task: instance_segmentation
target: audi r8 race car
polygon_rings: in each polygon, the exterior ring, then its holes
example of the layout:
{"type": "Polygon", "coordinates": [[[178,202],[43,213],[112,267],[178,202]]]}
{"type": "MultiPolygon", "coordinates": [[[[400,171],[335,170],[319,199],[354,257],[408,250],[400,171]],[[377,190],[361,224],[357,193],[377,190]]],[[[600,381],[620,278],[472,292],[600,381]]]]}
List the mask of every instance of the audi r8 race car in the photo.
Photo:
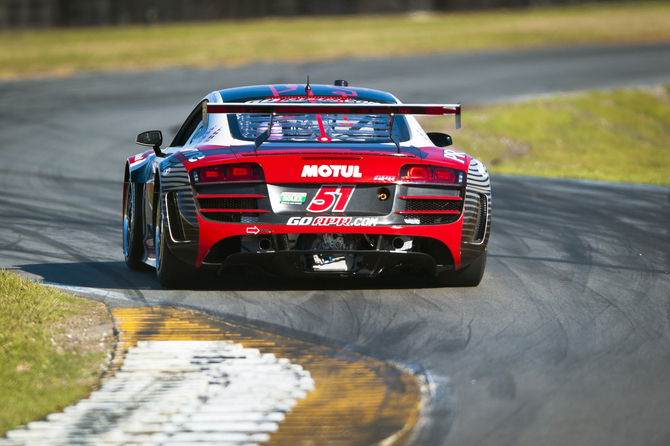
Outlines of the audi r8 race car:
{"type": "Polygon", "coordinates": [[[464,153],[450,149],[451,136],[441,133],[425,133],[413,115],[454,115],[460,128],[461,104],[402,104],[391,94],[370,89],[349,87],[342,79],[333,85],[272,85],[235,88],[211,92],[191,112],[168,147],[164,148],[160,130],[138,134],[136,142],[152,149],[129,158],[125,164],[123,210],[123,245],[126,264],[136,270],[146,264],[155,267],[160,285],[179,288],[199,270],[211,269],[224,274],[233,266],[254,265],[278,276],[376,276],[410,269],[425,272],[440,285],[478,286],[485,269],[491,218],[491,194],[489,177],[485,165],[464,153]]]}

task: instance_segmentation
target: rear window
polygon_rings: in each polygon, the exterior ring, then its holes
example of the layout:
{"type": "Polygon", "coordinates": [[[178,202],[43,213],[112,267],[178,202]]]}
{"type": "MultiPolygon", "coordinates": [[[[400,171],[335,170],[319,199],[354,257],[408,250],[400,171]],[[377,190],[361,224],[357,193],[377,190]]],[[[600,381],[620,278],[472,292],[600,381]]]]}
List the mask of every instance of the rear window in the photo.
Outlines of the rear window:
{"type": "MultiPolygon", "coordinates": [[[[321,142],[360,143],[390,142],[389,131],[390,117],[386,115],[355,115],[332,114],[322,115],[307,114],[288,116],[274,116],[271,133],[267,141],[282,142],[321,142]]],[[[251,114],[229,114],[228,118],[232,134],[236,139],[248,141],[252,141],[268,129],[271,115],[251,114]]],[[[407,123],[403,116],[396,116],[393,125],[393,134],[400,141],[409,141],[409,133],[407,123]]],[[[342,100],[320,98],[315,101],[312,97],[312,102],[325,103],[342,103],[342,100]]],[[[293,99],[282,98],[282,102],[307,102],[303,96],[293,99]]],[[[246,102],[267,103],[273,100],[256,100],[246,102]]],[[[351,103],[370,103],[368,102],[347,100],[351,103]]]]}

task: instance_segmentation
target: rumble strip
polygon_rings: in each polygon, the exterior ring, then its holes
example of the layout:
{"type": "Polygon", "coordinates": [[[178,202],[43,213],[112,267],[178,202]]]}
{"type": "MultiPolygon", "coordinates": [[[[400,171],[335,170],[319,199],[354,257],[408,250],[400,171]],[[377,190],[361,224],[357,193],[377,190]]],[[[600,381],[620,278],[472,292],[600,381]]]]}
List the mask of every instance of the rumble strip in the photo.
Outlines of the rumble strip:
{"type": "Polygon", "coordinates": [[[59,413],[49,415],[46,421],[33,422],[21,429],[10,431],[0,445],[222,445],[250,445],[255,444],[286,445],[309,444],[366,445],[380,443],[387,445],[404,444],[418,421],[421,395],[416,378],[385,362],[351,352],[329,348],[226,323],[196,312],[159,308],[127,308],[113,310],[119,338],[111,376],[105,379],[100,389],[87,398],[59,413]]]}

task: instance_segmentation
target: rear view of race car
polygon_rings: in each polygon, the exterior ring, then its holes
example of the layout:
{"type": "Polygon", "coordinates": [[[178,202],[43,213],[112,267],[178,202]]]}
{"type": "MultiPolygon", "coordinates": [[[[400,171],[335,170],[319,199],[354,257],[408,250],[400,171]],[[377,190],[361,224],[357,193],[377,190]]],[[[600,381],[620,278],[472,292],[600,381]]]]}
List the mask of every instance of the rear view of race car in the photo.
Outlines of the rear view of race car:
{"type": "Polygon", "coordinates": [[[410,269],[424,272],[442,285],[477,286],[484,273],[491,217],[491,194],[488,174],[484,165],[464,153],[450,149],[451,137],[440,133],[425,134],[413,115],[454,115],[460,125],[460,104],[402,104],[389,93],[349,87],[341,80],[338,85],[273,85],[238,88],[211,92],[188,117],[168,148],[161,150],[162,136],[157,130],[138,135],[138,143],[154,148],[127,161],[124,188],[124,252],[128,267],[137,268],[144,264],[155,266],[160,284],[170,287],[181,286],[196,270],[209,269],[225,274],[232,266],[253,265],[279,276],[354,276],[375,277],[410,269]]]}

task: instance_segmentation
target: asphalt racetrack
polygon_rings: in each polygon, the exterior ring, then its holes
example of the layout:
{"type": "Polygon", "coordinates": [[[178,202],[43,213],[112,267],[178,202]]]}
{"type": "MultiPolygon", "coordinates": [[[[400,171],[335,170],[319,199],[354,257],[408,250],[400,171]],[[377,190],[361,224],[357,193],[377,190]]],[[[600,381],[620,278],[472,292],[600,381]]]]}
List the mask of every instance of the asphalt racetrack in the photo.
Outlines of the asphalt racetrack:
{"type": "Polygon", "coordinates": [[[251,270],[196,291],[164,291],[151,273],[132,272],[125,267],[121,247],[121,198],[124,159],[143,150],[133,144],[137,132],[157,128],[166,131],[168,140],[194,105],[210,90],[259,83],[303,83],[309,73],[313,83],[329,83],[342,77],[354,85],[389,90],[405,102],[463,101],[465,123],[468,105],[514,99],[528,95],[670,82],[670,43],[649,45],[564,48],[511,52],[424,56],[405,59],[266,66],[201,71],[180,69],[154,73],[88,74],[66,79],[0,82],[0,267],[14,268],[51,282],[128,294],[134,301],[105,299],[110,306],[139,305],[149,301],[203,309],[210,313],[301,339],[371,353],[378,357],[423,365],[435,378],[452,384],[436,423],[435,445],[670,445],[670,188],[505,176],[493,176],[493,223],[487,271],[479,288],[430,288],[420,279],[397,277],[387,281],[294,282],[264,277],[251,270]]]}

